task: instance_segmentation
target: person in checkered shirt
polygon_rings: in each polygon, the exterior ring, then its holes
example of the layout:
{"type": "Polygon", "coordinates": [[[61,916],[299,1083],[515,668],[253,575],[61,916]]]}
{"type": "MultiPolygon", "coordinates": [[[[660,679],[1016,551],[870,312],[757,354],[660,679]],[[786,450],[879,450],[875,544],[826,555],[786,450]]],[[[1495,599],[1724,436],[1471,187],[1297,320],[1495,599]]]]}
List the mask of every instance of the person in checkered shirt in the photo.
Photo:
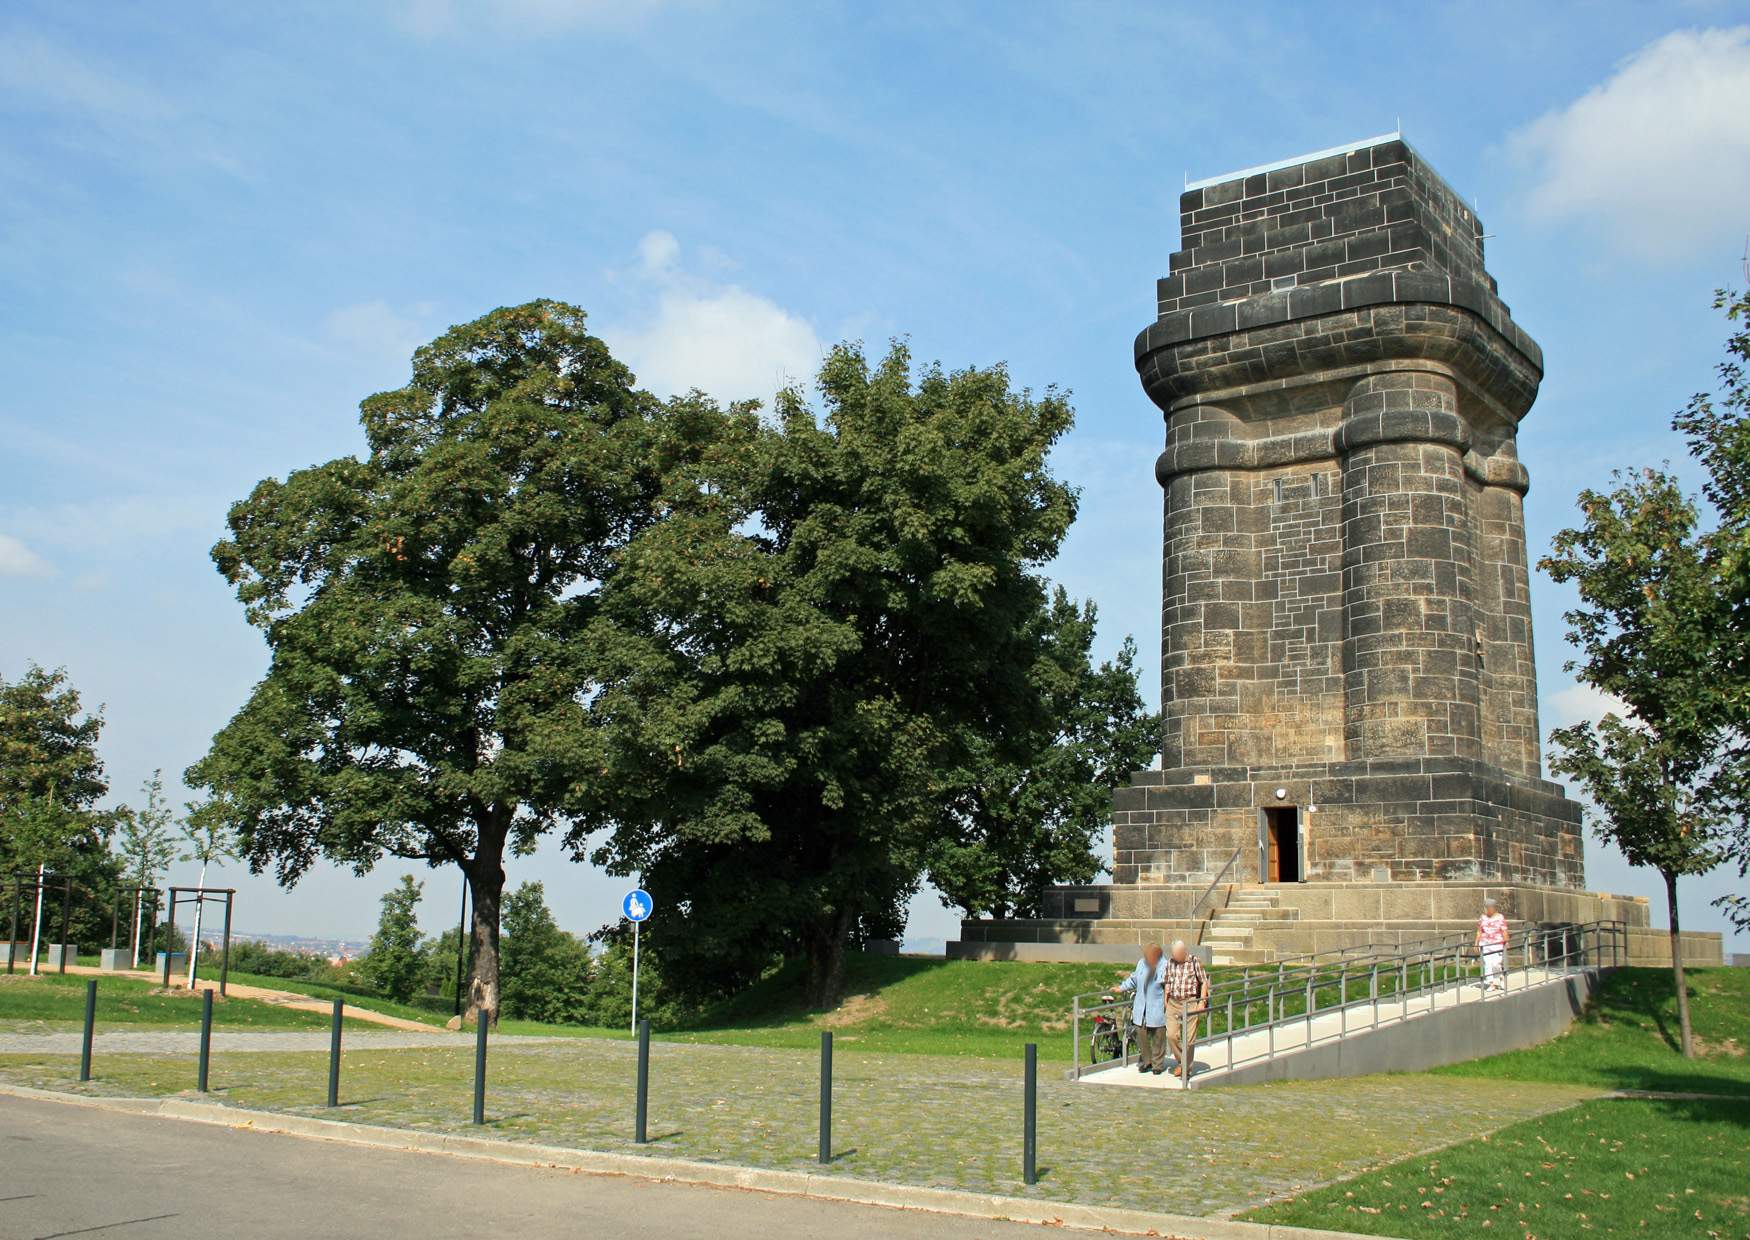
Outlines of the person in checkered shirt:
{"type": "Polygon", "coordinates": [[[1166,1037],[1169,1051],[1176,1063],[1172,1074],[1187,1080],[1194,1065],[1194,1043],[1198,1018],[1197,1009],[1207,1007],[1210,995],[1210,981],[1201,961],[1191,954],[1184,940],[1174,940],[1165,969],[1164,985],[1166,998],[1166,1037]]]}

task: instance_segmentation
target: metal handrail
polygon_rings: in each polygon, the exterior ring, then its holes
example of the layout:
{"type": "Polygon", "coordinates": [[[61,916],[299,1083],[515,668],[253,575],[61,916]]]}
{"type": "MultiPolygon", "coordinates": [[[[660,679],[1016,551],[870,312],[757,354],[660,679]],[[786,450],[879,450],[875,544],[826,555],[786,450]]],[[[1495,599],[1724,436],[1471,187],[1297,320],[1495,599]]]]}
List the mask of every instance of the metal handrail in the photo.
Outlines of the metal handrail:
{"type": "MultiPolygon", "coordinates": [[[[1483,962],[1471,935],[1457,934],[1416,941],[1383,950],[1373,943],[1286,959],[1263,971],[1212,983],[1209,1001],[1193,1009],[1180,1000],[1181,1019],[1207,1017],[1212,1029],[1204,1044],[1226,1042],[1231,1066],[1238,1037],[1267,1030],[1267,1048],[1260,1058],[1273,1059],[1278,1052],[1278,1030],[1304,1025],[1304,1036],[1297,1029],[1288,1049],[1299,1050],[1320,1041],[1379,1028],[1385,998],[1396,997],[1399,1010],[1387,1020],[1409,1019],[1413,1007],[1432,1011],[1441,996],[1474,980],[1483,962]],[[1342,1012],[1335,1034],[1315,1037],[1314,1026],[1318,1016],[1342,1012]],[[1369,1006],[1372,1020],[1351,1030],[1349,1010],[1369,1006]]],[[[1615,967],[1626,959],[1627,926],[1620,919],[1526,927],[1510,934],[1502,953],[1502,984],[1508,990],[1516,973],[1523,987],[1531,984],[1534,970],[1549,979],[1550,971],[1615,967]]],[[[1091,992],[1073,998],[1075,1077],[1105,1065],[1080,1063],[1081,1018],[1130,1001],[1109,999],[1106,992],[1091,992]],[[1084,1007],[1085,999],[1104,1000],[1084,1007]]]]}
{"type": "MultiPolygon", "coordinates": [[[[1203,905],[1209,898],[1238,860],[1244,848],[1243,844],[1236,848],[1226,863],[1193,904],[1186,918],[1187,922],[1194,922],[1203,905]]],[[[1201,934],[1199,933],[1199,944],[1201,941],[1201,934]]]]}

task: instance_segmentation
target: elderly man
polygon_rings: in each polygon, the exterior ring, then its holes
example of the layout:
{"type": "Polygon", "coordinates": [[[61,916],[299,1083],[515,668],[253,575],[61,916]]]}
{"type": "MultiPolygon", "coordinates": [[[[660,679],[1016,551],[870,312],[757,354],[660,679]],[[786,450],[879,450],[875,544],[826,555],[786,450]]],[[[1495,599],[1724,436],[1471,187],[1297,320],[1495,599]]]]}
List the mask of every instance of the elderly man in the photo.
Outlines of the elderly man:
{"type": "Polygon", "coordinates": [[[1148,945],[1132,973],[1121,984],[1112,988],[1111,994],[1134,993],[1132,1019],[1137,1031],[1139,1051],[1138,1071],[1144,1073],[1152,1072],[1158,1075],[1164,1071],[1165,1044],[1164,1039],[1164,992],[1165,971],[1163,954],[1159,945],[1148,945]]]}
{"type": "Polygon", "coordinates": [[[1200,960],[1191,954],[1183,940],[1175,940],[1171,947],[1171,955],[1163,970],[1166,1004],[1166,1042],[1175,1062],[1174,1075],[1188,1081],[1194,1062],[1194,1045],[1198,1010],[1207,1007],[1210,996],[1209,978],[1200,960]]]}

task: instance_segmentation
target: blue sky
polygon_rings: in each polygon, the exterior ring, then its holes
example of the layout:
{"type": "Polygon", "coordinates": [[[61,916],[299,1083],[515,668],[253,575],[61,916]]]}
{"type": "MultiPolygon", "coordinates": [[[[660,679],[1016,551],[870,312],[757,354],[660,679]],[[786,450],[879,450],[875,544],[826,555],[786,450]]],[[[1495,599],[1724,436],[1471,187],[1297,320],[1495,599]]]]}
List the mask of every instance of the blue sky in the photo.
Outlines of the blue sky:
{"type": "MultiPolygon", "coordinates": [[[[1534,556],[1572,513],[1572,496],[1616,467],[1681,458],[1668,414],[1710,381],[1724,335],[1711,290],[1739,284],[1750,206],[1750,6],[811,4],[553,0],[254,6],[15,3],[0,18],[0,676],[61,664],[108,719],[104,749],[117,798],[129,798],[155,766],[173,777],[199,755],[265,667],[265,650],[206,557],[228,506],[260,479],[358,449],[358,400],[404,381],[410,349],[456,321],[542,295],[575,302],[651,388],[766,397],[838,339],[908,336],[916,353],[952,366],[1006,361],[1022,384],[1070,388],[1080,417],[1056,464],[1083,492],[1082,516],[1052,575],[1102,606],[1104,645],[1137,634],[1151,694],[1157,677],[1160,423],[1129,362],[1177,237],[1177,195],[1185,181],[1401,128],[1487,223],[1489,265],[1516,317],[1545,347],[1549,375],[1519,441],[1534,482],[1527,510],[1534,556]]],[[[319,872],[290,894],[233,866],[244,929],[363,934],[398,866],[364,877],[319,872]]],[[[613,916],[623,884],[546,853],[510,864],[511,881],[541,877],[562,923],[585,931],[613,916]]],[[[1561,673],[1563,591],[1540,579],[1534,602],[1546,729],[1600,707],[1561,673]]],[[[1657,896],[1657,882],[1589,844],[1590,886],[1657,896]]],[[[950,935],[953,919],[926,894],[914,906],[913,935],[950,935]]],[[[1719,928],[1705,900],[1733,879],[1690,884],[1686,924],[1719,928]]],[[[456,880],[428,881],[427,927],[451,917],[456,880]]]]}

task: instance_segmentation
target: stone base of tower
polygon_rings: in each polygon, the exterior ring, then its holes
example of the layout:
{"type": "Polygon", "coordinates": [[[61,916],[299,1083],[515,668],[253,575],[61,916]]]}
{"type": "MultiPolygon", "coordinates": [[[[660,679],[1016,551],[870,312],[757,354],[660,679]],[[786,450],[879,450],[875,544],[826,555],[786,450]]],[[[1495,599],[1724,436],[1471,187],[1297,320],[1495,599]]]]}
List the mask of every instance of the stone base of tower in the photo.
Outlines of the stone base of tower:
{"type": "MultiPolygon", "coordinates": [[[[960,940],[947,945],[951,958],[1056,961],[1131,961],[1143,944],[1183,940],[1215,947],[1216,964],[1255,964],[1339,948],[1377,945],[1388,949],[1431,938],[1471,934],[1485,899],[1496,899],[1515,930],[1617,920],[1628,927],[1628,965],[1669,966],[1669,933],[1650,927],[1648,902],[1643,898],[1536,885],[1474,881],[1306,882],[1300,883],[1143,884],[1066,886],[1047,891],[1041,919],[963,920],[960,940]]],[[[1681,936],[1687,965],[1723,965],[1722,940],[1718,933],[1686,932],[1681,936]]]]}
{"type": "Polygon", "coordinates": [[[1584,885],[1580,808],[1554,783],[1509,774],[1487,763],[1444,757],[1250,767],[1202,768],[1139,772],[1114,797],[1114,879],[1117,884],[1234,882],[1481,881],[1576,889],[1584,885]]]}

